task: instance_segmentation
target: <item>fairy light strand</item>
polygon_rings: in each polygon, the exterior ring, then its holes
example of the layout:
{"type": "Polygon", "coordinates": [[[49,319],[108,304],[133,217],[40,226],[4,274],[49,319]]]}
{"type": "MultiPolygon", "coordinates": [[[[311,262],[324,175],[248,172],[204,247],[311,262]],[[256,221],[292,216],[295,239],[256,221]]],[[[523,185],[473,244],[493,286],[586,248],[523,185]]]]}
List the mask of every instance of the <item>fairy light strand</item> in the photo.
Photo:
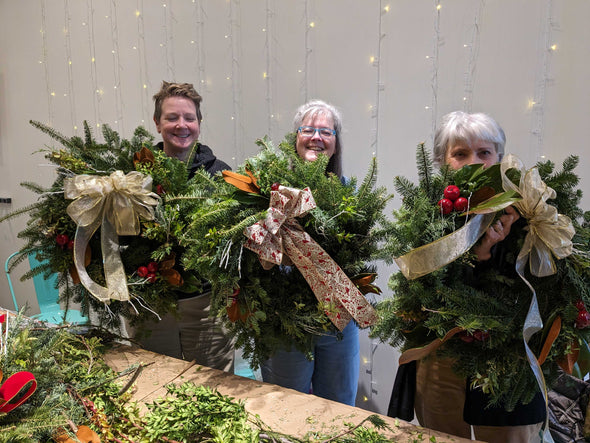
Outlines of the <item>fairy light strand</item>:
{"type": "Polygon", "coordinates": [[[240,67],[239,56],[240,52],[239,21],[240,13],[238,0],[229,0],[229,13],[230,31],[228,36],[231,49],[231,76],[232,98],[232,118],[234,133],[234,147],[237,161],[241,162],[244,158],[241,133],[241,95],[240,97],[241,86],[239,81],[240,75],[240,67]]]}
{"type": "Polygon", "coordinates": [[[474,81],[477,65],[479,50],[481,24],[483,19],[483,12],[485,8],[485,0],[481,0],[476,11],[470,44],[468,46],[469,50],[467,68],[465,74],[465,81],[463,103],[464,112],[471,112],[473,104],[473,99],[474,81]]]}
{"type": "Polygon", "coordinates": [[[74,83],[73,66],[71,46],[71,20],[69,4],[69,0],[64,0],[64,32],[66,56],[66,68],[68,83],[68,90],[67,94],[69,103],[71,123],[75,135],[77,134],[78,124],[76,114],[75,92],[74,83]]]}
{"type": "Polygon", "coordinates": [[[541,67],[535,83],[535,99],[528,104],[532,109],[532,127],[531,132],[533,135],[531,147],[531,153],[536,160],[542,158],[544,135],[544,112],[547,86],[549,82],[549,75],[553,50],[552,45],[553,31],[557,26],[553,16],[553,0],[547,0],[545,4],[545,15],[544,22],[540,25],[541,33],[541,44],[539,45],[541,52],[540,59],[541,67]]]}
{"type": "Polygon", "coordinates": [[[379,124],[380,103],[381,93],[384,89],[381,79],[381,63],[382,45],[385,35],[382,30],[383,26],[383,17],[387,10],[383,5],[383,0],[380,0],[379,5],[378,32],[377,52],[376,58],[373,62],[373,66],[376,67],[376,77],[377,85],[376,89],[375,106],[370,116],[374,119],[374,138],[371,144],[375,158],[378,156],[379,124]]]}
{"type": "MultiPolygon", "coordinates": [[[[371,111],[371,116],[374,120],[374,128],[373,130],[374,138],[371,144],[374,156],[378,157],[379,124],[380,110],[380,102],[381,94],[384,89],[384,86],[381,81],[381,60],[383,39],[387,36],[383,32],[383,17],[390,9],[383,6],[383,0],[379,0],[379,7],[378,32],[378,38],[376,55],[371,62],[376,69],[376,89],[375,104],[371,111]]],[[[370,388],[367,396],[364,397],[364,401],[368,401],[373,398],[373,394],[377,395],[378,391],[375,387],[376,383],[374,380],[374,354],[378,346],[374,339],[369,337],[369,344],[371,351],[369,360],[364,362],[369,367],[365,370],[369,377],[370,388]]]]}
{"type": "Polygon", "coordinates": [[[48,125],[52,127],[54,119],[53,112],[53,98],[55,94],[51,89],[51,85],[48,67],[48,56],[46,34],[47,30],[46,23],[46,8],[45,1],[41,0],[41,22],[42,27],[40,31],[42,39],[42,58],[41,63],[43,66],[47,95],[48,103],[47,101],[48,111],[48,125]]]}
{"type": "Polygon", "coordinates": [[[304,102],[308,102],[309,75],[310,57],[311,59],[312,50],[310,46],[311,33],[312,27],[310,24],[309,9],[309,0],[305,0],[304,8],[305,38],[305,48],[304,67],[304,71],[303,82],[302,86],[304,102]]]}
{"type": "Polygon", "coordinates": [[[143,0],[138,0],[137,5],[136,18],[137,16],[137,26],[138,40],[136,48],[138,52],[138,62],[140,78],[140,83],[141,93],[140,91],[142,109],[143,113],[141,122],[144,123],[150,119],[148,87],[151,87],[148,76],[148,67],[146,54],[145,35],[143,16],[143,0]]]}
{"type": "Polygon", "coordinates": [[[121,84],[121,71],[122,69],[120,61],[119,41],[118,40],[119,35],[118,26],[117,11],[116,0],[111,0],[109,17],[111,28],[112,42],[113,66],[115,109],[115,121],[118,131],[124,133],[124,113],[123,98],[121,84]]]}
{"type": "Polygon", "coordinates": [[[87,14],[88,40],[89,52],[91,57],[90,64],[91,84],[93,91],[92,90],[94,116],[97,127],[101,124],[99,100],[100,102],[100,95],[98,85],[96,65],[96,52],[95,47],[94,24],[94,13],[93,0],[87,0],[87,14]]]}
{"type": "Polygon", "coordinates": [[[205,55],[204,47],[205,23],[204,17],[205,15],[201,1],[195,1],[193,14],[196,25],[195,27],[195,55],[196,71],[198,74],[199,89],[201,90],[206,86],[205,55]]]}
{"type": "Polygon", "coordinates": [[[163,16],[163,21],[164,41],[162,45],[164,53],[164,59],[166,60],[167,72],[167,76],[171,81],[175,81],[175,70],[174,47],[173,43],[174,39],[173,34],[173,28],[172,24],[174,19],[171,9],[168,7],[171,0],[169,0],[162,4],[163,16]]]}
{"type": "Polygon", "coordinates": [[[434,30],[433,47],[432,66],[431,85],[432,91],[431,114],[431,142],[433,142],[437,123],[438,90],[438,75],[439,53],[439,48],[441,44],[440,27],[440,11],[442,7],[439,0],[435,0],[435,10],[436,12],[434,30]]]}
{"type": "Polygon", "coordinates": [[[273,31],[272,33],[274,14],[273,10],[274,0],[266,0],[266,7],[265,30],[265,43],[266,71],[264,75],[266,90],[267,118],[268,130],[269,137],[272,134],[274,118],[273,87],[273,76],[271,71],[273,68],[273,31]]]}

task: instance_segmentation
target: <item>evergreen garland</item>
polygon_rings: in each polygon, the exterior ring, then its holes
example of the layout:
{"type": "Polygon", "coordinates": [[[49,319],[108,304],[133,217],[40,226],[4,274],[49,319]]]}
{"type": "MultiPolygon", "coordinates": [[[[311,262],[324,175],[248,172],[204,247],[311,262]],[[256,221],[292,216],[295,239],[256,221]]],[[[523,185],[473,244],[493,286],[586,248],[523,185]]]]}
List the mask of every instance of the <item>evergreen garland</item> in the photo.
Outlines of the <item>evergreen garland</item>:
{"type": "MultiPolygon", "coordinates": [[[[49,188],[28,182],[21,185],[39,195],[38,202],[0,218],[0,222],[24,214],[29,216],[27,227],[17,235],[26,241],[12,267],[33,253],[42,264],[23,275],[22,279],[27,279],[39,274],[49,275],[57,272],[61,300],[67,307],[72,302],[80,303],[83,313],[88,314],[90,308],[97,313],[101,323],[113,328],[120,327],[121,316],[128,318],[136,326],[148,319],[156,319],[154,312],[160,315],[176,310],[177,291],[195,292],[202,282],[193,274],[184,272],[179,263],[183,250],[176,239],[184,230],[183,213],[188,210],[184,201],[177,201],[172,205],[167,202],[171,195],[190,192],[187,164],[167,156],[153,145],[153,137],[142,126],[136,129],[131,140],[123,140],[107,125],[102,125],[103,144],[96,141],[88,124],[84,122],[84,137],[66,137],[44,124],[32,121],[32,125],[62,145],[42,150],[49,161],[57,166],[57,178],[49,188]],[[120,237],[120,252],[127,276],[131,302],[113,301],[107,305],[97,300],[74,278],[72,246],[77,226],[65,211],[71,201],[64,198],[64,179],[82,174],[107,176],[118,169],[126,173],[136,170],[152,177],[154,191],[160,195],[161,201],[156,208],[154,221],[141,220],[141,235],[120,237]],[[152,261],[161,265],[164,260],[174,264],[174,281],[158,272],[154,282],[138,274],[138,270],[152,261]]],[[[86,268],[90,277],[99,284],[105,285],[99,228],[90,241],[91,259],[86,268]]]]}
{"type": "Polygon", "coordinates": [[[236,347],[243,348],[244,354],[255,368],[278,349],[294,347],[305,354],[311,351],[315,335],[337,332],[325,313],[326,307],[319,303],[306,281],[295,266],[275,266],[269,270],[263,270],[256,254],[241,246],[245,242],[244,229],[265,218],[272,184],[276,183],[297,189],[310,188],[318,207],[299,219],[299,223],[350,277],[374,272],[374,268],[368,264],[378,250],[378,242],[384,237],[376,231],[383,218],[383,210],[390,197],[383,188],[376,188],[376,162],[372,164],[369,172],[360,185],[354,178],[344,183],[333,174],[324,173],[329,158],[323,156],[315,162],[306,162],[299,158],[295,149],[295,134],[289,134],[276,150],[267,138],[257,141],[261,149],[259,154],[247,160],[237,171],[242,174],[252,173],[260,190],[259,194],[242,191],[225,182],[210,183],[205,175],[197,174],[212,191],[209,198],[202,198],[196,206],[181,244],[187,248],[182,261],[186,269],[194,270],[212,283],[212,312],[223,319],[227,328],[236,338],[236,347]]]}
{"type": "MultiPolygon", "coordinates": [[[[538,388],[524,351],[522,332],[532,293],[514,271],[516,259],[528,230],[522,217],[512,228],[509,236],[502,243],[505,252],[489,267],[482,267],[475,273],[477,262],[473,253],[469,252],[450,264],[425,276],[409,281],[399,272],[392,275],[389,284],[395,296],[378,304],[381,321],[371,330],[373,336],[405,350],[426,345],[459,325],[464,331],[445,343],[438,351],[438,355],[454,358],[454,372],[490,394],[490,404],[502,404],[508,410],[512,410],[518,401],[529,403],[538,388]]],[[[581,307],[590,305],[590,212],[584,212],[578,207],[582,193],[576,187],[579,180],[574,171],[579,158],[571,156],[564,161],[560,172],[551,161],[538,163],[537,167],[543,181],[556,191],[557,197],[548,203],[554,205],[559,213],[571,217],[576,233],[573,239],[574,253],[564,259],[556,260],[557,274],[542,278],[533,277],[528,270],[525,276],[536,291],[544,329],[533,336],[528,345],[538,357],[555,318],[561,317],[561,329],[542,367],[549,388],[559,366],[576,345],[586,346],[590,333],[587,325],[575,323],[581,307]]],[[[461,227],[466,218],[455,212],[443,217],[437,203],[447,185],[454,184],[471,192],[486,186],[493,186],[493,170],[485,182],[471,182],[465,179],[472,176],[473,165],[454,172],[445,167],[435,174],[423,145],[419,145],[417,154],[420,182],[416,186],[401,176],[395,178],[395,188],[402,198],[402,207],[393,213],[394,218],[384,250],[384,257],[399,257],[417,247],[431,242],[461,227]]],[[[513,182],[520,176],[512,172],[513,182]]]]}

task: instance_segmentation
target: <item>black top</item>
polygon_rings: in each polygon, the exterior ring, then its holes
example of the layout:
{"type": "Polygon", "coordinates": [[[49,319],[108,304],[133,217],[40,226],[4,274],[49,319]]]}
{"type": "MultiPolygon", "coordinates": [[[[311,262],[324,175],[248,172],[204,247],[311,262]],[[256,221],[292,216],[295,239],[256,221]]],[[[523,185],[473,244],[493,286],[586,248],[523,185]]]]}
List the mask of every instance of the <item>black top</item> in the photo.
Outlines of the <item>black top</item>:
{"type": "Polygon", "coordinates": [[[502,406],[488,407],[489,397],[480,389],[470,389],[468,380],[467,382],[466,397],[464,406],[463,417],[466,422],[472,425],[493,426],[514,426],[527,425],[539,423],[544,421],[546,416],[545,402],[541,393],[537,392],[530,403],[524,405],[518,402],[513,411],[508,412],[502,406]]]}

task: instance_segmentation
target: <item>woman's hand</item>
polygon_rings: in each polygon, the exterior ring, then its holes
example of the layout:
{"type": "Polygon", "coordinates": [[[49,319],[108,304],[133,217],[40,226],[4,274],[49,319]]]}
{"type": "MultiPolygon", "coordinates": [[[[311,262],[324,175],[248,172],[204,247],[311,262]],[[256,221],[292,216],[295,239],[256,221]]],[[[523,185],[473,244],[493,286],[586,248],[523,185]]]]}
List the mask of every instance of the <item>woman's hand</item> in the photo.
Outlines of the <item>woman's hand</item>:
{"type": "Polygon", "coordinates": [[[510,232],[511,227],[514,222],[520,218],[519,213],[511,206],[505,208],[504,213],[493,225],[489,227],[481,240],[477,245],[473,247],[473,252],[476,254],[478,261],[483,261],[491,259],[491,250],[492,246],[506,238],[510,232]]]}

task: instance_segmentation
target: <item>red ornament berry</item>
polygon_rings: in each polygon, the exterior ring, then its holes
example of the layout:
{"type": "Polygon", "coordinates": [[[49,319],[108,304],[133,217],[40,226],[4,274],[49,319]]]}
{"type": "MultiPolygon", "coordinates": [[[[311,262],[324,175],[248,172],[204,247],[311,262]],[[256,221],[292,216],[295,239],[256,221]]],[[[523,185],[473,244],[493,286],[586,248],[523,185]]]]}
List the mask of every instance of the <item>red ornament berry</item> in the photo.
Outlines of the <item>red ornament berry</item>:
{"type": "Polygon", "coordinates": [[[482,341],[486,341],[489,337],[489,332],[481,330],[475,330],[473,334],[475,340],[482,341]]]}
{"type": "Polygon", "coordinates": [[[271,185],[271,190],[274,191],[278,191],[280,184],[281,183],[276,182],[271,185]]]}
{"type": "Polygon", "coordinates": [[[462,197],[458,197],[454,202],[454,207],[455,211],[462,212],[463,212],[467,209],[469,202],[467,198],[462,197]]]}
{"type": "Polygon", "coordinates": [[[56,237],[56,242],[59,246],[63,247],[66,246],[69,241],[69,237],[65,234],[58,234],[56,237]]]}
{"type": "Polygon", "coordinates": [[[590,313],[585,310],[581,311],[579,311],[578,315],[575,321],[575,325],[577,329],[582,329],[586,328],[590,326],[590,313]]]}
{"type": "Polygon", "coordinates": [[[575,302],[575,305],[579,312],[580,311],[585,311],[586,309],[584,302],[580,299],[575,302]]]}
{"type": "Polygon", "coordinates": [[[74,246],[74,242],[73,240],[69,240],[67,244],[67,249],[69,250],[73,250],[74,246]]]}
{"type": "Polygon", "coordinates": [[[149,272],[147,267],[145,266],[140,266],[137,270],[137,274],[141,277],[143,278],[147,276],[149,272]]]}
{"type": "Polygon", "coordinates": [[[157,278],[155,273],[148,273],[146,277],[147,279],[150,283],[154,283],[156,281],[156,277],[157,278]]]}
{"type": "Polygon", "coordinates": [[[158,263],[153,261],[147,265],[147,269],[149,273],[155,273],[158,271],[159,267],[158,263]]]}
{"type": "Polygon", "coordinates": [[[156,187],[156,192],[158,195],[162,195],[166,193],[162,185],[160,184],[159,183],[156,187]]]}
{"type": "Polygon", "coordinates": [[[468,333],[464,331],[463,331],[459,334],[459,338],[463,341],[467,343],[470,343],[474,341],[474,337],[468,333]]]}
{"type": "Polygon", "coordinates": [[[450,199],[444,198],[440,200],[437,204],[441,209],[442,214],[446,215],[450,213],[452,211],[453,207],[453,203],[450,199]]]}
{"type": "Polygon", "coordinates": [[[445,188],[444,193],[444,197],[450,200],[455,201],[460,195],[460,190],[457,186],[453,185],[450,185],[445,188]]]}

